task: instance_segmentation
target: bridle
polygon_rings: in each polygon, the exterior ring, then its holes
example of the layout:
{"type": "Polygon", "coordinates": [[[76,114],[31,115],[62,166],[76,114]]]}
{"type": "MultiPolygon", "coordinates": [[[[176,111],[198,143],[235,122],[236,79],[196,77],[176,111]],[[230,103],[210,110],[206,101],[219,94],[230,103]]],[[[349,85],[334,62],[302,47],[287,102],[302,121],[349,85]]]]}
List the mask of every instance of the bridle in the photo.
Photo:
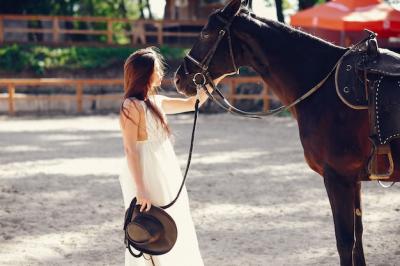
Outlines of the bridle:
{"type": "Polygon", "coordinates": [[[229,74],[236,74],[240,72],[235,61],[232,44],[230,29],[234,16],[229,20],[228,20],[221,15],[216,13],[216,18],[226,25],[219,32],[218,37],[216,41],[212,47],[201,61],[196,59],[190,55],[190,51],[186,55],[183,60],[183,65],[186,76],[190,74],[187,68],[186,58],[200,69],[200,72],[194,73],[193,81],[196,86],[197,90],[203,89],[212,100],[223,109],[235,115],[248,116],[246,117],[259,118],[255,114],[246,112],[236,108],[230,104],[217,87],[214,82],[208,70],[210,62],[211,62],[220,43],[223,39],[225,35],[227,36],[229,49],[229,54],[231,59],[231,63],[234,71],[229,74]],[[226,106],[220,102],[207,90],[206,85],[210,84],[215,92],[217,93],[226,105],[226,106]]]}
{"type": "Polygon", "coordinates": [[[224,37],[227,32],[230,57],[231,57],[231,62],[234,69],[234,73],[238,73],[238,69],[234,58],[231,38],[230,29],[233,19],[227,20],[220,15],[217,14],[216,16],[222,23],[226,23],[223,29],[219,31],[218,37],[216,41],[212,47],[201,61],[197,60],[188,53],[186,55],[184,59],[183,63],[185,74],[189,74],[186,63],[185,59],[188,59],[203,71],[194,74],[199,75],[205,80],[205,76],[208,72],[208,68],[210,63],[213,58],[216,51],[220,43],[224,37]]]}
{"type": "MultiPolygon", "coordinates": [[[[187,59],[199,68],[201,71],[194,74],[193,81],[196,86],[197,90],[204,89],[208,96],[223,109],[227,111],[233,113],[228,108],[217,100],[212,94],[207,91],[206,85],[210,84],[217,93],[226,103],[229,107],[230,104],[219,90],[214,83],[208,70],[210,63],[213,58],[216,51],[220,43],[226,34],[228,40],[229,52],[232,66],[234,70],[231,74],[240,72],[236,64],[233,51],[230,31],[230,27],[232,23],[234,17],[229,20],[225,19],[222,15],[216,14],[216,16],[225,26],[219,32],[218,37],[216,41],[212,47],[201,61],[196,59],[188,53],[186,55],[183,60],[183,65],[186,76],[190,74],[187,68],[186,59],[187,59]]],[[[241,114],[246,116],[246,114],[241,114]]]]}
{"type": "MultiPolygon", "coordinates": [[[[197,66],[200,71],[194,74],[194,76],[192,80],[198,91],[202,88],[212,100],[223,109],[235,115],[243,116],[253,118],[260,118],[263,116],[269,116],[278,114],[287,110],[293,107],[314,93],[322,86],[335,70],[341,60],[351,49],[348,50],[336,63],[329,73],[316,85],[300,97],[288,105],[284,106],[265,112],[247,112],[232,106],[217,87],[211,77],[209,70],[209,65],[214,56],[217,49],[220,43],[223,39],[225,35],[227,36],[230,56],[234,72],[230,73],[238,73],[238,69],[235,60],[232,45],[230,27],[235,16],[228,20],[217,13],[216,16],[225,25],[222,30],[219,31],[218,37],[215,43],[202,60],[198,60],[191,56],[190,52],[183,58],[183,65],[186,76],[190,74],[188,70],[186,61],[188,60],[196,66],[197,66]],[[207,90],[206,85],[209,84],[222,100],[223,104],[218,100],[207,90]]],[[[352,47],[356,47],[360,43],[371,37],[369,35],[368,37],[352,47]]]]}

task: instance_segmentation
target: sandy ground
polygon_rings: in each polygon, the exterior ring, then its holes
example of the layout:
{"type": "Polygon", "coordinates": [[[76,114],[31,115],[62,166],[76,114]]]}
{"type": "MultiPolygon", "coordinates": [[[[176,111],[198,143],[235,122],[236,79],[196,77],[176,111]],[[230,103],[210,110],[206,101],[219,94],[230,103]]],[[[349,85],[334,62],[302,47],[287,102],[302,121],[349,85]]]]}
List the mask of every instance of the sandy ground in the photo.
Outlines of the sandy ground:
{"type": "MultiPolygon", "coordinates": [[[[256,121],[224,115],[201,115],[192,166],[187,185],[201,250],[206,265],[338,265],[331,212],[322,179],[308,168],[304,161],[295,121],[289,118],[274,118],[256,121]]],[[[42,118],[0,118],[0,265],[122,265],[124,252],[122,224],[124,211],[118,176],[122,155],[122,146],[116,115],[103,116],[42,118]]],[[[390,189],[380,188],[376,182],[364,183],[364,246],[368,265],[400,265],[400,193],[398,185],[390,189]]],[[[175,134],[175,147],[183,169],[186,160],[192,116],[188,115],[170,116],[170,122],[175,134]]]]}

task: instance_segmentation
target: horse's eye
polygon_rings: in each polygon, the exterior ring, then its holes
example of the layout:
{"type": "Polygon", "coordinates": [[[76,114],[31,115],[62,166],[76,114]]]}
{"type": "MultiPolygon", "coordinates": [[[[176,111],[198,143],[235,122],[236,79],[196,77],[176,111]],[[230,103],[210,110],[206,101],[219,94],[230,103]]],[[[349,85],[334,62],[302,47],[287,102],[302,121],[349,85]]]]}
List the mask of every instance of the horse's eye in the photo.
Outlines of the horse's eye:
{"type": "Polygon", "coordinates": [[[201,38],[204,39],[208,39],[210,35],[206,32],[201,32],[201,38]]]}

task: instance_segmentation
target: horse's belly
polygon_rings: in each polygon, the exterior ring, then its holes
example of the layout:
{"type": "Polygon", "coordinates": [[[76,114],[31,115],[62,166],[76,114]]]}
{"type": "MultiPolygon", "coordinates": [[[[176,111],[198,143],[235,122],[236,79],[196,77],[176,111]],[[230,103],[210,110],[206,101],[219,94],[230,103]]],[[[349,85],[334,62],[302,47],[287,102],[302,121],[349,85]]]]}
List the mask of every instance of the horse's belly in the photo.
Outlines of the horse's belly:
{"type": "MultiPolygon", "coordinates": [[[[304,149],[305,158],[307,163],[310,167],[312,169],[323,176],[325,166],[328,165],[338,173],[338,174],[351,180],[371,181],[367,172],[367,166],[370,152],[372,147],[369,143],[365,145],[357,146],[344,143],[333,149],[327,149],[322,146],[314,145],[313,149],[309,147],[304,149]]],[[[391,181],[400,182],[400,138],[392,141],[391,147],[394,165],[394,171],[389,180],[391,181]]],[[[384,169],[387,164],[384,160],[378,160],[379,164],[380,164],[379,169],[384,169]]]]}

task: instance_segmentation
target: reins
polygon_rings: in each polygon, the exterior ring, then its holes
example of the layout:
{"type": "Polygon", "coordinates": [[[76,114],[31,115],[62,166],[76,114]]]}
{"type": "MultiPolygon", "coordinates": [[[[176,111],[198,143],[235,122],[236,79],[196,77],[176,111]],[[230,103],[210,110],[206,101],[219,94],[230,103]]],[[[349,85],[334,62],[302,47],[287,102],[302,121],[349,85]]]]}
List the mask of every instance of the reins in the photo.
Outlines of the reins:
{"type": "Polygon", "coordinates": [[[205,57],[201,61],[196,59],[188,53],[183,60],[183,65],[186,75],[189,75],[185,59],[189,60],[201,70],[194,74],[193,81],[197,89],[202,88],[211,99],[219,106],[226,111],[234,115],[260,119],[260,118],[278,114],[288,110],[312,95],[325,83],[335,70],[345,55],[346,55],[362,43],[372,38],[376,37],[376,33],[366,30],[369,33],[367,37],[360,41],[343,54],[324,78],[317,84],[301,96],[288,105],[284,105],[278,108],[264,112],[247,112],[234,107],[224,96],[215,84],[208,70],[211,61],[219,45],[219,44],[227,32],[227,36],[230,56],[232,65],[236,73],[238,73],[238,69],[234,58],[230,30],[233,19],[227,20],[217,13],[216,17],[226,25],[220,31],[216,41],[205,57]],[[222,100],[222,103],[218,100],[207,90],[206,85],[209,84],[222,100]]]}
{"type": "Polygon", "coordinates": [[[170,203],[163,206],[159,206],[159,208],[166,209],[172,206],[177,200],[182,190],[186,180],[189,169],[191,162],[191,160],[193,148],[195,133],[199,108],[199,102],[200,104],[199,95],[199,91],[197,91],[196,101],[195,103],[194,120],[192,129],[190,145],[188,157],[185,171],[183,179],[180,187],[178,192],[176,196],[170,203]]]}
{"type": "MultiPolygon", "coordinates": [[[[201,63],[188,55],[186,56],[204,71],[195,74],[192,81],[196,86],[197,92],[195,106],[193,127],[192,128],[191,138],[189,152],[184,176],[178,192],[175,198],[168,204],[159,207],[163,209],[166,209],[170,207],[177,201],[185,183],[190,166],[193,149],[194,140],[200,102],[199,97],[200,90],[203,89],[210,98],[223,109],[234,115],[236,115],[259,119],[265,116],[269,116],[278,114],[291,108],[310,96],[318,90],[322,86],[335,70],[339,63],[341,62],[342,58],[362,43],[376,36],[375,33],[368,31],[369,35],[346,51],[335,64],[329,73],[316,85],[300,97],[288,105],[284,106],[265,112],[245,112],[231,105],[227,99],[223,95],[212,80],[208,71],[208,65],[212,58],[219,43],[225,34],[220,32],[220,38],[207,55],[205,59],[203,59],[201,63]],[[212,88],[221,98],[226,105],[226,106],[220,102],[207,90],[206,85],[210,84],[212,88]],[[205,66],[202,62],[208,63],[205,66]]],[[[232,63],[236,70],[236,66],[233,55],[231,53],[232,63]]],[[[227,25],[231,24],[230,20],[227,25]]]]}

